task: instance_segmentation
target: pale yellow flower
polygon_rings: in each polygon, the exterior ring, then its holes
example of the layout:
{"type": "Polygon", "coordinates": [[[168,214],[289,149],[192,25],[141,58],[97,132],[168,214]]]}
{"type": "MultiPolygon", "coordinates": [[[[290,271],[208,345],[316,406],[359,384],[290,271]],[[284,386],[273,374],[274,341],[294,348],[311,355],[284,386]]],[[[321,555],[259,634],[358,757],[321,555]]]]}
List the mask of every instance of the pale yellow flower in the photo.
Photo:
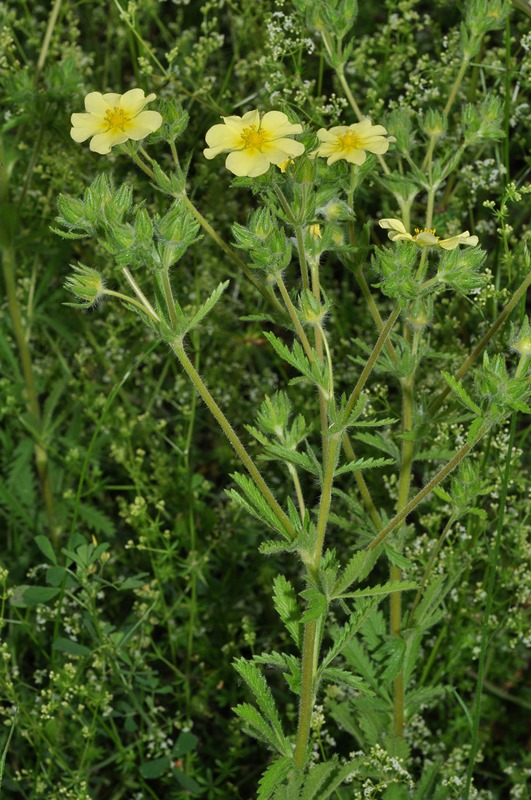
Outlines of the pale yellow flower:
{"type": "Polygon", "coordinates": [[[440,247],[446,250],[452,250],[461,244],[471,246],[476,246],[479,242],[477,235],[472,235],[467,231],[446,239],[441,239],[435,235],[435,229],[429,229],[425,228],[421,230],[416,227],[414,235],[410,234],[400,220],[392,218],[388,218],[378,221],[381,228],[388,229],[388,236],[392,241],[405,240],[411,241],[421,247],[433,246],[440,247]]]}
{"type": "Polygon", "coordinates": [[[382,125],[373,125],[367,118],[362,121],[348,126],[336,126],[327,130],[323,128],[317,131],[317,135],[321,143],[318,149],[314,151],[314,155],[326,157],[328,166],[339,160],[344,159],[350,163],[360,166],[366,161],[366,151],[381,155],[387,152],[390,140],[386,138],[387,131],[382,125]]]}
{"type": "Polygon", "coordinates": [[[257,177],[268,171],[270,164],[280,165],[292,158],[299,156],[304,152],[304,144],[286,137],[302,132],[302,125],[291,123],[284,113],[276,111],[266,112],[262,117],[258,110],[245,113],[243,117],[235,116],[223,117],[223,124],[216,124],[207,131],[205,138],[209,147],[203,151],[206,159],[212,159],[221,153],[229,152],[224,165],[234,174],[241,177],[257,177]]]}
{"type": "Polygon", "coordinates": [[[91,92],[85,98],[85,108],[87,113],[72,113],[71,118],[72,127],[70,135],[77,142],[82,142],[91,137],[90,150],[102,154],[108,154],[112,147],[125,142],[130,139],[137,141],[143,139],[162,125],[163,120],[160,112],[143,110],[147,104],[156,98],[154,92],[145,97],[144,91],[140,89],[132,89],[123,94],[91,92]]]}

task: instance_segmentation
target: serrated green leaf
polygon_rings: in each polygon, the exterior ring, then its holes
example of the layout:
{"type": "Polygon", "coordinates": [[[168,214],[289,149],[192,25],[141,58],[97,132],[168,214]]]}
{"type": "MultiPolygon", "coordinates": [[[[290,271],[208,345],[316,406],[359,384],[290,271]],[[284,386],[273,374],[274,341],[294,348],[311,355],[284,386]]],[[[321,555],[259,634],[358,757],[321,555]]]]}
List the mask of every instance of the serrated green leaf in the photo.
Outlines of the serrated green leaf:
{"type": "Polygon", "coordinates": [[[330,683],[343,685],[355,689],[359,692],[373,694],[372,690],[368,688],[363,679],[358,676],[356,676],[346,670],[338,668],[328,668],[323,671],[321,678],[321,681],[330,683]]]}
{"type": "Polygon", "coordinates": [[[391,593],[417,589],[419,585],[413,581],[389,581],[387,583],[357,590],[353,592],[339,594],[333,596],[337,599],[349,599],[363,597],[370,597],[374,596],[387,595],[391,593]]]}
{"type": "Polygon", "coordinates": [[[345,650],[356,634],[375,610],[382,599],[378,597],[368,601],[363,601],[359,603],[359,607],[350,617],[347,623],[338,630],[333,632],[333,645],[323,657],[320,668],[320,672],[327,668],[338,655],[345,650]]]}
{"type": "MultiPolygon", "coordinates": [[[[271,555],[286,552],[294,552],[297,548],[297,544],[295,541],[287,542],[284,540],[268,540],[259,544],[259,552],[264,555],[271,555]]],[[[250,510],[249,513],[253,513],[250,510]]]]}
{"type": "Polygon", "coordinates": [[[257,800],[268,800],[279,785],[288,775],[293,766],[293,760],[290,758],[283,757],[275,760],[265,771],[259,781],[259,787],[257,795],[257,800]]]}
{"type": "Polygon", "coordinates": [[[328,795],[325,792],[325,784],[328,780],[333,772],[337,769],[337,764],[333,761],[322,763],[311,766],[306,776],[302,790],[300,794],[300,800],[314,800],[324,798],[328,795]]]}
{"type": "Polygon", "coordinates": [[[278,575],[274,580],[273,589],[273,600],[275,608],[286,628],[299,648],[301,635],[300,631],[301,619],[301,615],[297,600],[295,589],[289,581],[282,575],[278,575]]]}
{"type": "Polygon", "coordinates": [[[200,323],[210,312],[217,303],[229,284],[229,281],[225,281],[218,284],[218,285],[205,302],[199,308],[191,319],[187,322],[183,335],[188,333],[200,323]]]}
{"type": "Polygon", "coordinates": [[[372,550],[361,550],[354,554],[339,577],[334,587],[332,595],[335,596],[342,593],[357,580],[363,580],[371,571],[381,551],[379,547],[372,550]]]}
{"type": "Polygon", "coordinates": [[[337,476],[355,471],[360,471],[367,469],[377,468],[395,463],[395,459],[373,458],[360,458],[336,469],[334,475],[337,476]]]}
{"type": "Polygon", "coordinates": [[[274,732],[274,743],[277,750],[283,755],[287,756],[291,754],[291,747],[283,732],[281,723],[271,691],[267,683],[265,678],[257,666],[253,663],[241,658],[233,661],[233,666],[245,682],[253,694],[258,705],[263,714],[268,725],[274,732]]]}
{"type": "Polygon", "coordinates": [[[375,448],[389,454],[392,457],[397,460],[400,458],[400,451],[395,442],[380,433],[362,433],[353,433],[353,438],[358,441],[368,444],[371,448],[375,448]]]}
{"type": "Polygon", "coordinates": [[[461,382],[459,382],[450,374],[441,370],[441,374],[444,378],[452,390],[457,396],[463,405],[476,414],[480,416],[481,410],[468,394],[461,382]]]}
{"type": "Polygon", "coordinates": [[[301,346],[297,341],[294,342],[293,351],[271,332],[263,331],[264,335],[279,356],[285,361],[296,369],[309,380],[314,381],[314,376],[312,367],[301,346]]]}
{"type": "Polygon", "coordinates": [[[326,615],[328,607],[328,601],[324,594],[316,589],[310,588],[301,592],[300,594],[307,602],[307,607],[301,618],[301,622],[306,623],[313,620],[318,620],[326,615]]]}
{"type": "Polygon", "coordinates": [[[255,738],[265,743],[276,751],[278,747],[277,739],[274,732],[254,705],[246,703],[242,703],[232,709],[235,714],[244,722],[247,727],[247,732],[255,738]]]}
{"type": "Polygon", "coordinates": [[[245,508],[249,513],[257,518],[269,527],[278,532],[288,541],[292,541],[290,535],[286,530],[282,528],[278,519],[270,507],[253,481],[247,476],[240,473],[233,473],[231,476],[245,495],[243,498],[235,489],[227,489],[226,493],[233,499],[245,508]]]}

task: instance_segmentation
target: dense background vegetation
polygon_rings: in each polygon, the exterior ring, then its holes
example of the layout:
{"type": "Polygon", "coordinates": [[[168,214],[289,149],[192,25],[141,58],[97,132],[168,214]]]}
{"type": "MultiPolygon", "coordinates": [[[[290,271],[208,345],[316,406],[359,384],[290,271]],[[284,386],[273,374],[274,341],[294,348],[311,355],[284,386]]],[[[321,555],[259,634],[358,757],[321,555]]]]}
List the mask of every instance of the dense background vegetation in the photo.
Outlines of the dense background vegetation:
{"type": "MultiPolygon", "coordinates": [[[[0,10],[1,159],[0,226],[4,286],[1,331],[0,480],[2,620],[0,700],[3,740],[12,729],[1,795],[14,800],[116,800],[253,797],[269,755],[243,731],[230,709],[247,695],[231,664],[234,658],[290,647],[271,602],[272,580],[279,571],[297,579],[298,562],[258,554],[264,528],[225,495],[237,460],[168,348],[119,305],[107,302],[84,312],[65,305],[71,298],[62,287],[71,263],[80,261],[107,272],[114,289],[111,255],[93,240],[66,241],[51,233],[60,192],[79,196],[96,175],[111,168],[116,186],[127,181],[152,212],[163,212],[168,200],[119,152],[100,157],[69,139],[70,117],[90,90],[122,92],[137,85],[187,109],[191,121],[177,144],[182,161],[190,158],[189,195],[227,242],[233,221],[245,224],[256,201],[247,187],[231,185],[222,158],[208,163],[202,156],[205,131],[222,116],[254,108],[291,110],[310,129],[356,121],[302,2],[226,0],[120,3],[5,1],[0,10]]],[[[456,520],[434,570],[451,578],[439,615],[419,653],[418,686],[438,689],[408,722],[409,769],[416,782],[435,763],[447,797],[462,797],[451,782],[465,774],[472,732],[469,711],[476,686],[488,576],[504,479],[509,489],[491,613],[474,797],[501,799],[528,797],[530,692],[525,680],[529,657],[528,427],[519,415],[508,477],[504,478],[509,442],[509,423],[489,432],[473,456],[482,482],[473,513],[456,520]]],[[[439,385],[440,369],[456,370],[525,278],[529,196],[517,191],[530,178],[530,8],[516,2],[506,22],[486,35],[462,82],[447,137],[456,149],[464,129],[459,110],[466,101],[479,107],[489,91],[499,99],[499,135],[473,138],[459,167],[437,197],[437,224],[453,233],[469,227],[487,252],[487,283],[470,298],[451,294],[438,299],[430,325],[430,353],[419,380],[419,402],[427,405],[439,385]]],[[[460,28],[465,2],[361,2],[345,75],[364,114],[383,124],[422,161],[422,124],[431,108],[443,108],[461,64],[460,28]]],[[[239,432],[253,422],[258,404],[293,377],[268,346],[257,313],[270,311],[255,288],[207,235],[176,267],[172,280],[191,304],[222,280],[231,279],[223,301],[188,343],[188,353],[239,432]]],[[[355,384],[363,344],[373,346],[373,325],[352,271],[331,252],[324,263],[322,280],[332,304],[335,360],[341,391],[355,384]]],[[[416,535],[404,537],[401,556],[409,577],[418,581],[449,515],[443,499],[434,496],[416,512],[416,535]]],[[[359,748],[339,708],[345,695],[331,687],[321,699],[327,722],[313,721],[316,752],[345,755],[359,748]]],[[[373,175],[357,200],[357,225],[398,214],[389,190],[373,175]]],[[[439,421],[437,440],[429,443],[435,462],[447,459],[466,434],[463,410],[454,402],[439,421]]],[[[384,416],[401,416],[397,383],[376,372],[371,383],[371,410],[384,416]]],[[[524,311],[521,303],[489,347],[517,363],[511,348],[524,311]]],[[[397,492],[393,472],[380,471],[370,484],[375,505],[382,509],[397,492]]],[[[295,725],[297,702],[280,680],[271,678],[283,715],[295,725]]],[[[339,519],[330,536],[339,553],[347,559],[353,542],[339,519]]],[[[278,465],[268,465],[268,481],[282,499],[286,482],[278,465]]],[[[414,483],[419,489],[429,476],[429,456],[414,463],[414,483]]],[[[378,764],[374,752],[367,770],[378,798],[378,764]]],[[[356,521],[355,491],[343,485],[347,507],[356,521]]],[[[390,314],[391,300],[374,289],[382,316],[390,314]]],[[[385,606],[366,642],[377,646],[385,606]]],[[[372,224],[370,247],[386,242],[385,233],[372,224]]],[[[297,400],[302,413],[310,401],[301,386],[297,400]]],[[[368,269],[371,286],[380,279],[368,269]]]]}

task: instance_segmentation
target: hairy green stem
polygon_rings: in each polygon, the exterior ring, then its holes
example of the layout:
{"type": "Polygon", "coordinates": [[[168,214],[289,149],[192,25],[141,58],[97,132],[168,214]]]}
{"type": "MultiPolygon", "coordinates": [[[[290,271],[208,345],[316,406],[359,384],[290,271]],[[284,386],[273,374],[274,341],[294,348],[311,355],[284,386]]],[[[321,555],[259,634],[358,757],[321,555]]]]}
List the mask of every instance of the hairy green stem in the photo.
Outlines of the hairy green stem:
{"type": "MultiPolygon", "coordinates": [[[[138,305],[154,319],[155,321],[160,322],[160,318],[153,307],[136,282],[129,269],[125,267],[122,271],[128,282],[141,302],[138,305]]],[[[109,290],[106,290],[105,294],[109,294],[119,296],[123,299],[125,296],[109,290]]],[[[130,298],[125,298],[130,302],[136,303],[130,298]]]]}
{"type": "Polygon", "coordinates": [[[39,55],[34,75],[34,85],[36,86],[38,83],[40,75],[45,63],[54,29],[56,25],[62,3],[62,0],[55,0],[54,4],[50,13],[45,34],[39,55]]]}
{"type": "Polygon", "coordinates": [[[179,360],[182,366],[203,400],[249,473],[262,493],[265,499],[287,535],[293,539],[296,537],[296,532],[289,518],[281,508],[241,441],[224,414],[212,396],[187,355],[184,348],[182,337],[178,337],[170,343],[170,347],[179,360]]]}
{"type": "Polygon", "coordinates": [[[456,467],[463,460],[491,426],[484,424],[472,443],[463,445],[446,465],[407,503],[405,507],[390,520],[370,543],[367,549],[373,550],[379,546],[406,518],[456,467]]]}
{"type": "Polygon", "coordinates": [[[296,310],[291,300],[290,296],[283,280],[282,276],[279,272],[275,277],[275,278],[290,318],[292,322],[308,359],[311,363],[315,363],[315,356],[310,343],[306,335],[299,318],[296,310]]]}
{"type": "Polygon", "coordinates": [[[352,411],[361,393],[376,362],[381,351],[387,340],[391,330],[400,313],[400,308],[397,304],[391,313],[385,324],[380,331],[379,336],[371,354],[368,359],[348,400],[345,408],[345,412],[347,417],[352,411]]]}
{"type": "MultiPolygon", "coordinates": [[[[298,726],[295,747],[294,759],[296,766],[302,769],[305,764],[310,732],[311,717],[315,700],[315,685],[318,661],[318,652],[320,644],[320,637],[318,633],[318,624],[316,620],[310,620],[305,624],[303,645],[301,675],[301,691],[298,726]]],[[[333,481],[337,455],[341,437],[337,434],[330,437],[324,472],[321,499],[317,523],[317,536],[311,560],[307,566],[310,575],[313,581],[317,580],[331,504],[333,481]]]]}
{"type": "Polygon", "coordinates": [[[125,302],[133,305],[137,307],[153,319],[154,322],[160,322],[160,318],[155,314],[150,312],[150,310],[146,307],[144,303],[138,301],[133,298],[126,295],[120,292],[112,290],[104,289],[103,294],[107,296],[115,297],[125,302]]]}
{"type": "Polygon", "coordinates": [[[444,114],[448,115],[452,107],[457,95],[466,71],[470,62],[470,58],[467,54],[463,54],[463,58],[460,67],[444,109],[444,114]]]}
{"type": "MultiPolygon", "coordinates": [[[[481,354],[487,345],[507,319],[519,301],[525,294],[531,283],[531,270],[518,289],[517,289],[504,309],[461,366],[454,376],[456,380],[460,380],[470,368],[481,354]]],[[[440,408],[451,391],[451,389],[448,385],[432,402],[428,408],[428,415],[432,415],[440,408]]]]}

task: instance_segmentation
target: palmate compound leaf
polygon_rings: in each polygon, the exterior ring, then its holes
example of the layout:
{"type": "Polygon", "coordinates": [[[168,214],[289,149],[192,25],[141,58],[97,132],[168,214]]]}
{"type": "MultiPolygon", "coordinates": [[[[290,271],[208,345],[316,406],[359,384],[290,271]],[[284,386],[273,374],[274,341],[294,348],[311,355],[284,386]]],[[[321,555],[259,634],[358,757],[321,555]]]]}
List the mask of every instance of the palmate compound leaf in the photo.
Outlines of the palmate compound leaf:
{"type": "Polygon", "coordinates": [[[241,489],[245,497],[235,490],[231,489],[225,490],[227,495],[244,508],[252,515],[274,530],[278,532],[289,542],[291,542],[290,534],[282,527],[280,522],[270,507],[253,481],[248,477],[240,473],[233,473],[231,476],[241,489]]]}
{"type": "Polygon", "coordinates": [[[296,644],[300,649],[301,643],[301,613],[299,607],[295,590],[291,583],[282,575],[278,575],[274,580],[273,591],[273,600],[275,608],[281,619],[296,644]]]}
{"type": "Polygon", "coordinates": [[[288,756],[293,752],[290,744],[283,732],[281,723],[271,691],[264,677],[257,666],[253,663],[241,658],[233,662],[235,669],[245,682],[255,697],[256,702],[264,717],[265,722],[271,733],[273,745],[281,755],[288,756]]]}

